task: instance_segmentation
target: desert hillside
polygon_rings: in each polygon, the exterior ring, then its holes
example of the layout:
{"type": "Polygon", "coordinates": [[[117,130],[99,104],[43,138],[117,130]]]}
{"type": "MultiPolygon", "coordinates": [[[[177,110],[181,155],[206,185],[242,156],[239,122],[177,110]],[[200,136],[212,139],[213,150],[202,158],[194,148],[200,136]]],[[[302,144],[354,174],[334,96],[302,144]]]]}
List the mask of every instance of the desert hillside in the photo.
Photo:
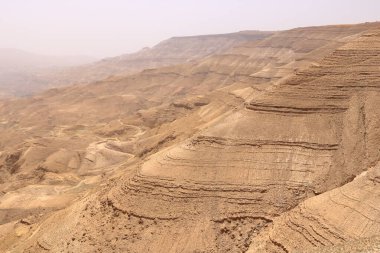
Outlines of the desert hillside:
{"type": "Polygon", "coordinates": [[[85,66],[80,76],[69,70],[68,81],[76,84],[53,89],[25,98],[0,100],[0,251],[9,252],[288,252],[373,252],[380,249],[380,148],[380,23],[299,28],[275,32],[242,32],[233,34],[169,39],[150,49],[85,66]],[[92,78],[86,76],[96,72],[100,73],[92,78]]]}

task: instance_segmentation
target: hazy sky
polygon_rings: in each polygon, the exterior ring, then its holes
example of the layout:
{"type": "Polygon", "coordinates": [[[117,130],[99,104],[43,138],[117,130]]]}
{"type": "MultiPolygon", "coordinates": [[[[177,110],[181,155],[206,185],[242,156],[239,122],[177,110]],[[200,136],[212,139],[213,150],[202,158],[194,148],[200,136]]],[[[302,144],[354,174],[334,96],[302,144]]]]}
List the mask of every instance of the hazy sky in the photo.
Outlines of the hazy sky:
{"type": "Polygon", "coordinates": [[[292,28],[302,26],[320,25],[342,23],[355,23],[380,20],[380,0],[226,0],[0,0],[0,48],[17,48],[39,53],[62,55],[79,54],[99,57],[112,56],[135,51],[146,46],[152,46],[162,40],[173,36],[177,36],[233,32],[241,30],[275,30],[292,28]]]}

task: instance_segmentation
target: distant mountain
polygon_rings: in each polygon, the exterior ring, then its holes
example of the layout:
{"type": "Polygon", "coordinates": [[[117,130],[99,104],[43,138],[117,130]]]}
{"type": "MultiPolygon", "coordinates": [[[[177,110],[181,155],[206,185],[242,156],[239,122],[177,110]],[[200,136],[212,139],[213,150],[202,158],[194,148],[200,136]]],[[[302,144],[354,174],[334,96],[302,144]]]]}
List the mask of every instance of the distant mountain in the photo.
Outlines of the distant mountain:
{"type": "Polygon", "coordinates": [[[43,57],[17,50],[0,50],[0,91],[17,96],[29,95],[45,89],[72,84],[88,83],[104,79],[114,75],[123,75],[135,73],[148,68],[154,68],[178,64],[205,57],[213,54],[222,52],[235,46],[246,42],[250,42],[265,38],[273,34],[272,32],[250,31],[243,31],[241,32],[227,34],[178,37],[171,38],[160,43],[152,48],[145,48],[135,53],[122,55],[117,57],[107,58],[93,63],[67,68],[67,66],[92,62],[88,59],[76,58],[43,57]],[[52,70],[51,67],[57,67],[52,70]]]}
{"type": "Polygon", "coordinates": [[[17,49],[0,48],[0,70],[25,70],[26,68],[31,69],[42,68],[61,67],[65,67],[85,64],[96,61],[96,59],[91,57],[85,56],[51,56],[36,54],[21,50],[17,49]]]}
{"type": "Polygon", "coordinates": [[[16,49],[8,49],[0,48],[0,92],[3,96],[10,95],[26,95],[49,86],[50,81],[38,74],[39,73],[49,72],[55,69],[65,67],[69,67],[87,64],[96,60],[97,59],[85,56],[49,56],[36,54],[16,49]]]}
{"type": "Polygon", "coordinates": [[[259,40],[274,34],[270,32],[254,31],[243,31],[235,33],[212,35],[191,36],[185,37],[174,37],[161,42],[152,48],[145,48],[136,53],[123,55],[119,57],[109,58],[97,63],[100,64],[106,64],[110,66],[118,66],[126,71],[140,70],[143,68],[152,68],[187,62],[196,59],[202,58],[213,54],[220,53],[241,43],[259,40]]]}

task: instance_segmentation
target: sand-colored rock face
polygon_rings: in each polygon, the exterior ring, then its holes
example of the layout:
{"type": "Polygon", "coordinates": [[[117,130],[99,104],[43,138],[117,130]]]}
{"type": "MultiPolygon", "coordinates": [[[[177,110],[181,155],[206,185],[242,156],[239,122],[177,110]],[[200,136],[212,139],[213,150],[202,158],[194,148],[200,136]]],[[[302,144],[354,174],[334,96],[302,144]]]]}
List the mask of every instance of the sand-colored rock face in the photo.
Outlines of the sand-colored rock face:
{"type": "MultiPolygon", "coordinates": [[[[52,117],[42,122],[28,110],[10,106],[15,102],[4,103],[1,108],[4,113],[4,130],[10,133],[11,115],[17,115],[17,128],[38,134],[25,152],[21,143],[25,137],[20,133],[3,155],[9,169],[15,163],[19,172],[35,178],[31,172],[39,165],[38,176],[45,178],[45,184],[50,185],[59,178],[66,186],[53,188],[73,204],[59,211],[38,217],[31,215],[30,226],[7,217],[9,223],[0,226],[2,249],[12,252],[290,252],[307,252],[314,250],[329,252],[350,248],[359,250],[365,248],[376,249],[379,235],[379,201],[380,85],[380,33],[378,24],[365,24],[354,26],[334,26],[296,29],[277,33],[270,37],[240,46],[197,62],[145,71],[137,75],[112,79],[89,86],[72,87],[21,102],[52,117]],[[67,146],[79,139],[83,141],[73,150],[67,146]],[[108,176],[114,178],[94,190],[108,176]],[[70,126],[69,119],[78,120],[75,126],[70,126]],[[38,148],[44,150],[45,155],[33,150],[38,148]]],[[[25,187],[19,187],[20,194],[6,192],[2,199],[9,209],[11,200],[27,194],[25,187]]],[[[10,189],[18,181],[17,173],[8,176],[10,189]]],[[[52,190],[42,188],[49,197],[52,190]]],[[[62,208],[55,205],[48,208],[62,208]]]]}
{"type": "Polygon", "coordinates": [[[380,249],[378,239],[372,237],[378,236],[380,232],[380,211],[379,207],[380,187],[379,183],[380,163],[376,166],[361,174],[351,182],[341,187],[337,188],[315,197],[308,199],[289,212],[274,220],[273,224],[268,230],[253,241],[249,252],[277,251],[280,252],[304,252],[317,246],[323,246],[320,252],[333,252],[340,249],[332,246],[348,241],[346,252],[359,252],[360,248],[365,252],[376,252],[380,249]],[[360,240],[355,247],[351,241],[366,238],[373,241],[373,245],[360,245],[360,240]]]}

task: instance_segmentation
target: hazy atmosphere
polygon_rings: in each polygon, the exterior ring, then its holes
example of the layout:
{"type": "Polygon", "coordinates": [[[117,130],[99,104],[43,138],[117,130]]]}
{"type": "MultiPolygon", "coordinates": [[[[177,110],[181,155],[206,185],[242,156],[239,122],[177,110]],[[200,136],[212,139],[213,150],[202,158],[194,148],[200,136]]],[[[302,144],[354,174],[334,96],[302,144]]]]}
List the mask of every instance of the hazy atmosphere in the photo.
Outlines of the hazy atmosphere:
{"type": "Polygon", "coordinates": [[[84,55],[98,58],[102,57],[113,56],[138,50],[145,46],[152,46],[160,41],[173,36],[180,36],[234,32],[242,30],[274,30],[285,29],[302,26],[367,22],[380,20],[380,2],[376,0],[317,0],[295,0],[291,1],[271,0],[266,1],[248,0],[196,0],[192,1],[176,0],[132,0],[128,1],[116,0],[101,1],[97,0],[69,0],[63,1],[53,0],[0,0],[0,48],[15,48],[41,54],[56,55],[84,55]]]}

